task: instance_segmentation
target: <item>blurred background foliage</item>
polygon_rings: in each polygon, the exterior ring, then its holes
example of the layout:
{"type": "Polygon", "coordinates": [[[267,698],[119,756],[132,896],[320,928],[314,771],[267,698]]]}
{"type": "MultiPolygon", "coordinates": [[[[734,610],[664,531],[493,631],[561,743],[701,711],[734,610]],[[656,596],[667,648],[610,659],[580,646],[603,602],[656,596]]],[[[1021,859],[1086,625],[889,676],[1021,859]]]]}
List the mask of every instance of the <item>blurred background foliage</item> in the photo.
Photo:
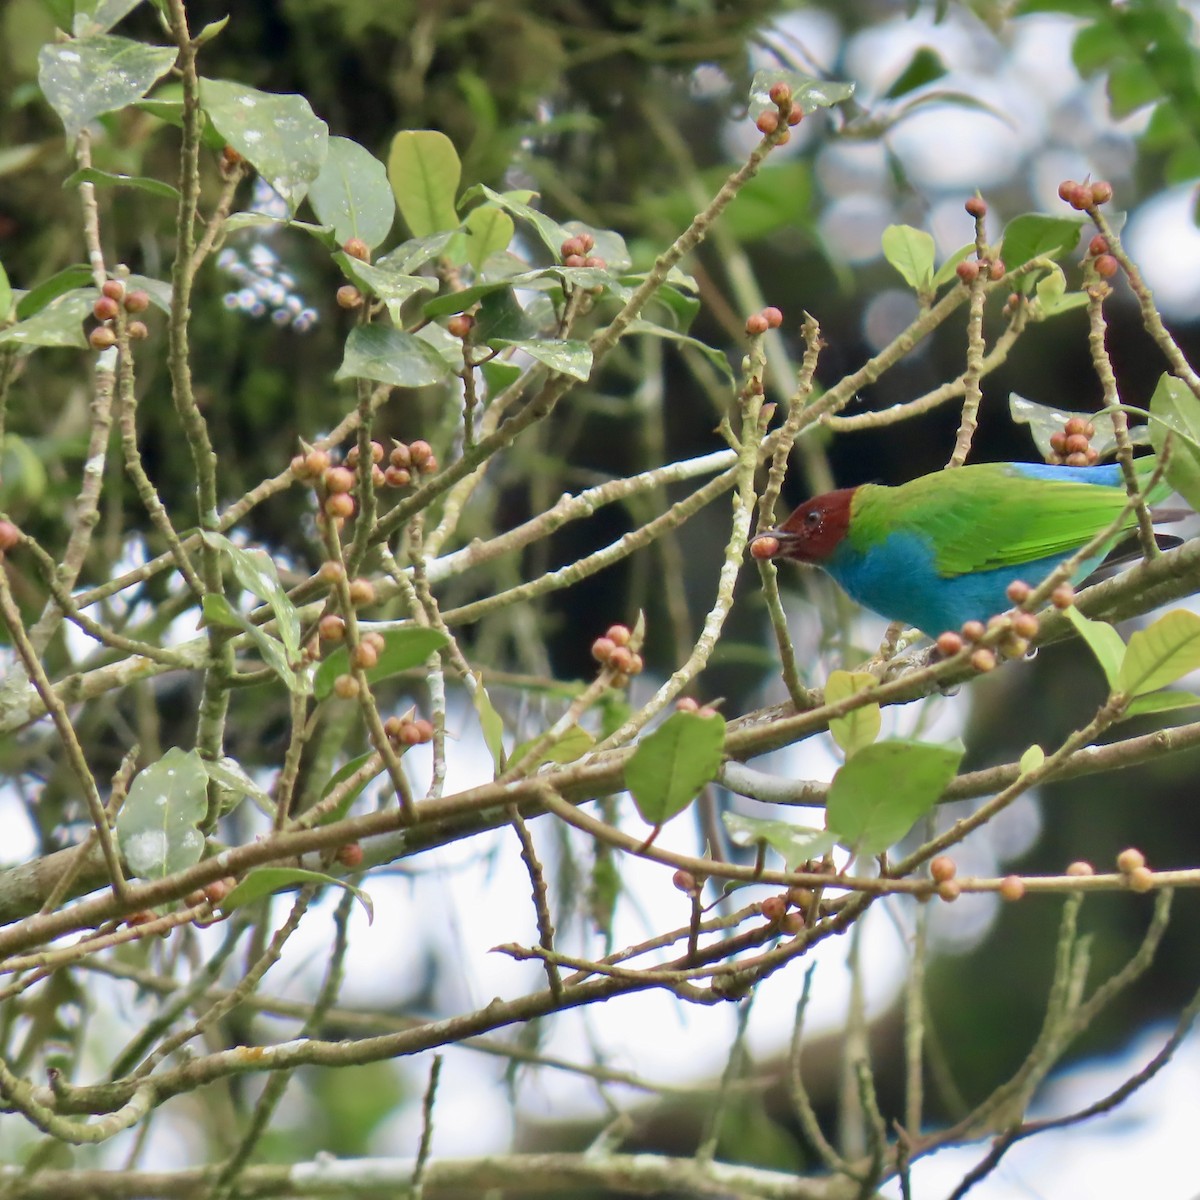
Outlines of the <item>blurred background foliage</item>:
{"type": "MultiPolygon", "coordinates": [[[[464,158],[464,183],[535,187],[550,214],[621,231],[642,265],[681,228],[754,136],[743,102],[754,69],[778,63],[859,85],[853,104],[809,118],[687,267],[700,282],[703,306],[691,332],[738,359],[744,314],[764,301],[781,307],[795,356],[802,310],[817,316],[826,345],[817,376],[827,384],[858,366],[913,317],[916,300],[879,256],[879,234],[894,220],[932,229],[942,257],[971,237],[961,202],[978,187],[989,201],[996,228],[1021,211],[1059,211],[1054,191],[1062,177],[1110,179],[1134,229],[1139,213],[1188,190],[1200,171],[1200,77],[1192,6],[1165,0],[935,3],[844,0],[799,4],[768,0],[451,0],[441,4],[364,0],[266,0],[234,7],[228,28],[203,50],[201,72],[271,91],[302,93],[331,128],[382,156],[397,129],[443,129],[464,158]]],[[[300,434],[330,429],[352,400],[329,380],[350,322],[332,301],[341,276],[312,240],[245,232],[228,243],[250,274],[280,276],[317,318],[303,331],[237,305],[241,280],[228,270],[206,270],[193,301],[197,377],[230,498],[285,466],[300,434]]],[[[717,447],[719,401],[693,363],[658,345],[632,349],[507,458],[475,520],[480,531],[516,524],[563,490],[717,447]]],[[[15,287],[29,288],[83,257],[70,147],[37,88],[37,49],[51,37],[64,0],[6,0],[0,11],[0,257],[15,287]]],[[[499,667],[569,677],[586,672],[587,633],[646,608],[651,666],[667,669],[696,630],[724,542],[725,511],[702,514],[678,539],[543,602],[524,618],[541,635],[485,635],[477,650],[499,667]]],[[[1055,927],[1048,906],[1013,905],[934,963],[930,989],[946,1055],[966,1096],[978,1097],[1017,1062],[1041,1018],[1055,927]]],[[[1041,836],[1018,862],[1022,871],[1058,870],[1073,857],[1107,862],[1125,844],[1138,844],[1158,868],[1195,863],[1200,852],[1193,760],[1175,757],[1132,772],[1053,785],[1041,797],[1041,836]]],[[[77,352],[41,350],[27,360],[8,415],[1,506],[53,548],[82,467],[88,395],[77,352]]],[[[1094,663],[1062,647],[971,687],[970,766],[1012,759],[1030,740],[1049,745],[1088,716],[1101,693],[1094,663]]],[[[1029,332],[1007,364],[988,379],[976,459],[1032,458],[1033,446],[1007,416],[1008,391],[1079,410],[1099,403],[1079,311],[1029,332]]],[[[830,438],[792,472],[786,495],[793,502],[826,483],[897,482],[939,467],[949,455],[958,412],[946,408],[916,422],[830,438]]],[[[1080,1049],[1087,1054],[1112,1045],[1132,1027],[1176,1009],[1195,984],[1200,912],[1184,895],[1150,982],[1110,1009],[1080,1049]]],[[[138,190],[100,190],[101,222],[109,258],[160,279],[168,273],[173,203],[138,190]]],[[[735,715],[777,686],[762,610],[751,585],[705,684],[735,715]]],[[[177,131],[132,108],[102,121],[92,149],[96,167],[171,179],[177,131]]],[[[188,453],[167,400],[165,362],[143,358],[141,415],[150,471],[167,497],[181,503],[192,478],[188,453]]],[[[850,413],[908,400],[961,371],[964,338],[952,323],[861,396],[850,413]]],[[[605,544],[650,515],[634,507],[605,514],[491,575],[487,587],[508,586],[605,544]]],[[[1145,402],[1161,370],[1128,294],[1111,304],[1111,347],[1125,400],[1145,402]]],[[[305,497],[295,488],[251,517],[250,532],[290,561],[314,563],[305,497]]],[[[1123,960],[1139,940],[1150,901],[1115,896],[1088,902],[1099,964],[1123,960]]],[[[413,438],[440,426],[432,398],[416,394],[386,409],[383,435],[413,438]]],[[[117,560],[145,519],[131,494],[103,514],[107,548],[92,577],[117,560]]],[[[273,761],[276,714],[253,703],[239,723],[242,762],[273,761]]],[[[1196,280],[1166,311],[1175,335],[1197,361],[1196,280]]],[[[333,1153],[359,1152],[368,1114],[325,1138],[333,1153]]],[[[150,5],[141,5],[116,31],[160,42],[150,5]]],[[[190,3],[193,29],[225,15],[225,5],[190,3]]],[[[314,1088],[346,1088],[350,1071],[313,1077],[314,1088]]],[[[47,839],[63,814],[46,806],[47,839]]],[[[187,696],[176,697],[181,721],[192,716],[187,696]]],[[[812,627],[818,609],[797,602],[812,627]]],[[[381,1089],[379,1113],[397,1099],[381,1089]]],[[[789,587],[821,587],[792,575],[789,587]]]]}

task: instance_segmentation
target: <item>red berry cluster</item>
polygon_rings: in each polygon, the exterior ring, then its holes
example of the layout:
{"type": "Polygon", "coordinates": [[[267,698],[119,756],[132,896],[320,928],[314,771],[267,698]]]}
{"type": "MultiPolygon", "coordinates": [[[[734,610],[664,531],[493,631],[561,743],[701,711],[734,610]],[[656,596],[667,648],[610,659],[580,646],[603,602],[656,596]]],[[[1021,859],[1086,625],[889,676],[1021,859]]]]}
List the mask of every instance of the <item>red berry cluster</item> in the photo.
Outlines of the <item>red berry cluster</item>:
{"type": "Polygon", "coordinates": [[[746,333],[750,336],[760,336],[770,329],[782,327],[783,319],[783,314],[777,307],[769,306],[758,312],[748,317],[746,323],[746,333]]]}
{"type": "Polygon", "coordinates": [[[388,487],[404,488],[411,484],[414,473],[425,474],[434,474],[439,468],[439,463],[429,443],[423,440],[416,440],[410,443],[394,442],[389,457],[389,465],[384,474],[384,480],[388,487]]]}
{"type": "MultiPolygon", "coordinates": [[[[757,130],[765,136],[775,135],[782,125],[792,127],[800,123],[803,118],[803,111],[794,104],[792,92],[790,86],[784,82],[779,81],[771,86],[768,94],[771,101],[777,107],[774,111],[767,109],[760,113],[755,122],[757,130]]],[[[790,132],[786,127],[777,139],[777,144],[784,144],[790,139],[790,132]]]]}
{"type": "Polygon", "coordinates": [[[607,266],[606,259],[590,254],[595,246],[595,240],[591,234],[584,232],[567,238],[561,243],[560,251],[564,267],[575,267],[603,268],[607,266]]]}
{"type": "Polygon", "coordinates": [[[1078,211],[1085,211],[1104,204],[1112,200],[1113,192],[1111,184],[1103,181],[1091,182],[1085,181],[1081,183],[1071,180],[1064,180],[1058,187],[1058,196],[1078,211]]]}
{"type": "Polygon", "coordinates": [[[1103,235],[1097,234],[1090,241],[1085,264],[1089,262],[1097,275],[1102,279],[1110,279],[1118,273],[1120,266],[1118,259],[1111,253],[1108,241],[1103,235]]]}
{"type": "MultiPolygon", "coordinates": [[[[149,294],[143,290],[135,290],[127,293],[125,285],[121,280],[110,278],[102,285],[101,294],[93,304],[93,315],[100,324],[89,333],[89,342],[93,349],[100,351],[114,346],[117,341],[117,334],[113,324],[123,307],[127,314],[141,314],[148,309],[150,302],[149,294]]],[[[135,320],[128,323],[127,332],[131,340],[142,340],[148,337],[148,329],[144,322],[135,320]]]]}
{"type": "Polygon", "coordinates": [[[1049,438],[1052,452],[1047,462],[1056,465],[1083,466],[1091,465],[1098,460],[1098,453],[1089,441],[1095,434],[1095,426],[1083,417],[1072,417],[1066,421],[1063,430],[1055,433],[1049,438]]]}
{"type": "Polygon", "coordinates": [[[392,743],[403,746],[419,745],[432,741],[434,734],[434,728],[431,722],[424,718],[405,718],[393,716],[386,719],[383,724],[385,734],[392,743]]]}
{"type": "Polygon", "coordinates": [[[593,643],[591,649],[592,656],[600,663],[614,673],[613,682],[614,686],[622,686],[632,676],[642,672],[644,665],[642,657],[630,648],[631,632],[626,625],[615,624],[607,630],[605,635],[596,639],[593,643]]]}
{"type": "MultiPolygon", "coordinates": [[[[987,625],[975,619],[964,623],[960,631],[944,631],[936,640],[936,648],[945,659],[960,654],[969,645],[975,646],[970,658],[972,668],[981,673],[993,670],[997,664],[996,651],[987,646],[978,645],[986,635],[1001,630],[995,649],[1003,656],[1009,658],[1021,657],[1028,651],[1030,642],[1037,634],[1039,626],[1037,616],[1019,609],[991,617],[987,625]]],[[[1008,598],[1016,605],[1023,604],[1032,593],[1032,589],[1025,581],[1015,580],[1007,589],[1008,598]]]]}
{"type": "Polygon", "coordinates": [[[956,266],[956,276],[966,285],[970,285],[980,276],[981,272],[986,272],[986,277],[993,281],[998,281],[1004,278],[1006,271],[1006,266],[1002,259],[984,259],[965,259],[956,266]]]}

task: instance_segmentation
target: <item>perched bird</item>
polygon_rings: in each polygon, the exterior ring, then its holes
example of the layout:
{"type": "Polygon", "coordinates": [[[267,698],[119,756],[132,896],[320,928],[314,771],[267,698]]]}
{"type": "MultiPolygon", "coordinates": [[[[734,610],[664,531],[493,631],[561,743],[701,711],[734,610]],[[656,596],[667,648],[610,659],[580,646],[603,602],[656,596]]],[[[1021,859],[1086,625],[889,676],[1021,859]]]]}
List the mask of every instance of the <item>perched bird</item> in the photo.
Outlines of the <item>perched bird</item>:
{"type": "MultiPolygon", "coordinates": [[[[895,487],[869,484],[826,493],[801,504],[778,528],[760,530],[751,542],[750,553],[758,559],[785,558],[822,567],[858,604],[935,637],[945,630],[959,630],[967,620],[984,620],[1013,606],[1005,594],[1009,584],[1019,578],[1035,586],[1056,566],[1112,523],[1128,501],[1119,464],[1073,467],[1018,463],[987,463],[936,472],[895,487]]],[[[1075,581],[1092,572],[1119,534],[1078,567],[1075,581]]],[[[1152,457],[1137,460],[1138,475],[1146,482],[1155,465],[1152,457]]],[[[1137,524],[1132,510],[1121,525],[1124,531],[1137,524]]],[[[1171,490],[1160,484],[1154,488],[1155,500],[1171,490]]]]}

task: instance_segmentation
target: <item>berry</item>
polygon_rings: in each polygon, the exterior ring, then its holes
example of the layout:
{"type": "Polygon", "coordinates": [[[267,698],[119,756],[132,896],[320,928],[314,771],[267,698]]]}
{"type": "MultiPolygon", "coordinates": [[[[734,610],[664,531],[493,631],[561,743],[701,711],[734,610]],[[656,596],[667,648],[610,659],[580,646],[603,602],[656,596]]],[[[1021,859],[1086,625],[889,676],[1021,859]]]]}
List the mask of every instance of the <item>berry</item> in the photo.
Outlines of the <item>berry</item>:
{"type": "Polygon", "coordinates": [[[353,488],[355,480],[354,472],[345,467],[331,467],[325,473],[323,482],[327,491],[333,494],[350,492],[353,488]]]}
{"type": "Polygon", "coordinates": [[[961,894],[961,886],[954,880],[949,880],[938,884],[936,891],[937,895],[943,900],[947,902],[953,902],[957,900],[961,894]]]}
{"type": "Polygon", "coordinates": [[[983,218],[988,211],[986,202],[980,196],[975,196],[968,199],[965,203],[965,208],[968,214],[978,219],[983,218]]]}
{"type": "Polygon", "coordinates": [[[618,623],[609,627],[605,636],[614,642],[616,646],[624,647],[628,645],[632,636],[631,631],[623,624],[618,623]]]}
{"type": "Polygon", "coordinates": [[[1058,455],[1065,455],[1066,451],[1066,441],[1068,434],[1063,431],[1057,431],[1051,435],[1049,440],[1051,448],[1058,455]]]}
{"type": "Polygon", "coordinates": [[[795,886],[789,889],[787,896],[789,903],[798,909],[807,910],[812,904],[814,897],[814,893],[810,888],[802,886],[795,886]]]}
{"type": "Polygon", "coordinates": [[[305,471],[312,479],[321,476],[329,468],[331,460],[327,451],[314,449],[305,456],[305,471]]]}
{"type": "Polygon", "coordinates": [[[107,321],[115,318],[120,310],[120,306],[115,299],[102,295],[93,304],[93,316],[99,321],[107,321]]]}
{"type": "Polygon", "coordinates": [[[1094,867],[1089,863],[1083,860],[1079,860],[1069,864],[1065,869],[1065,875],[1072,877],[1083,877],[1095,875],[1094,867]]]}
{"type": "Polygon", "coordinates": [[[335,614],[325,614],[318,623],[318,631],[322,639],[334,643],[340,642],[344,639],[346,631],[344,618],[335,614]]]}
{"type": "Polygon", "coordinates": [[[699,710],[699,704],[694,698],[688,697],[680,697],[675,703],[676,710],[680,712],[689,712],[694,713],[699,710]]]}
{"type": "Polygon", "coordinates": [[[779,539],[773,535],[767,534],[757,535],[751,542],[749,549],[752,557],[761,560],[769,560],[779,553],[781,546],[779,539]]]}
{"type": "Polygon", "coordinates": [[[978,641],[984,636],[985,628],[982,622],[975,620],[970,620],[965,622],[961,629],[961,635],[965,641],[973,643],[978,641]]]}
{"type": "Polygon", "coordinates": [[[362,865],[364,854],[361,844],[357,842],[352,842],[339,847],[335,856],[338,863],[346,868],[354,869],[362,865]]]}
{"type": "Polygon", "coordinates": [[[971,665],[978,672],[985,673],[994,669],[996,665],[996,658],[994,652],[986,648],[978,648],[971,655],[971,665]]]}
{"type": "Polygon", "coordinates": [[[783,107],[791,104],[792,100],[792,91],[789,85],[785,82],[781,80],[771,85],[768,94],[772,103],[779,107],[783,107]]]}
{"type": "Polygon", "coordinates": [[[1085,211],[1092,203],[1092,194],[1090,186],[1086,184],[1076,184],[1071,191],[1068,201],[1072,207],[1079,211],[1085,211]]]}
{"type": "Polygon", "coordinates": [[[433,456],[433,450],[429,443],[423,440],[416,440],[408,444],[409,452],[412,464],[420,469],[424,462],[433,456]]]}
{"type": "Polygon", "coordinates": [[[424,718],[417,718],[412,722],[412,726],[418,735],[418,742],[425,743],[432,741],[435,733],[434,727],[430,721],[424,718]]]}
{"type": "Polygon", "coordinates": [[[156,919],[156,914],[151,910],[145,909],[129,913],[124,919],[126,926],[132,928],[152,922],[156,919]]]}
{"type": "Polygon", "coordinates": [[[1095,426],[1091,421],[1083,417],[1076,416],[1068,419],[1064,426],[1064,433],[1068,436],[1081,435],[1087,438],[1095,436],[1095,426]]]}
{"type": "Polygon", "coordinates": [[[762,315],[766,320],[770,328],[780,328],[783,322],[783,314],[777,307],[769,306],[762,311],[762,315]]]}
{"type": "Polygon", "coordinates": [[[1104,279],[1111,278],[1117,274],[1120,268],[1118,261],[1112,254],[1102,254],[1096,258],[1094,264],[1097,274],[1104,279]]]}
{"type": "Polygon", "coordinates": [[[952,657],[962,650],[964,642],[960,634],[952,631],[944,631],[937,639],[936,643],[938,651],[945,657],[952,657]]]}
{"type": "Polygon", "coordinates": [[[606,260],[600,257],[590,255],[585,257],[583,265],[588,268],[603,268],[607,266],[606,260]]]}
{"type": "Polygon", "coordinates": [[[694,893],[698,891],[698,884],[694,875],[690,872],[684,869],[679,869],[674,872],[672,879],[673,886],[680,891],[687,893],[694,893]]]}
{"type": "Polygon", "coordinates": [[[1002,259],[995,259],[989,263],[988,271],[989,277],[992,281],[997,281],[1003,278],[1006,272],[1006,267],[1002,259]]]}
{"type": "MultiPolygon", "coordinates": [[[[376,440],[369,443],[372,464],[378,464],[382,462],[384,455],[384,447],[376,440]]],[[[346,454],[346,465],[352,468],[357,467],[359,460],[359,448],[356,443],[346,454]]]]}
{"type": "Polygon", "coordinates": [[[1146,893],[1152,890],[1154,886],[1152,870],[1144,866],[1136,868],[1128,873],[1127,880],[1129,887],[1134,891],[1140,893],[1146,893]]]}
{"type": "Polygon", "coordinates": [[[764,110],[758,117],[755,123],[756,127],[765,137],[775,133],[779,126],[780,117],[776,111],[768,110],[764,110]]]}
{"type": "Polygon", "coordinates": [[[1023,880],[1017,876],[1011,875],[1006,877],[1000,882],[999,893],[1004,901],[1014,902],[1024,897],[1026,889],[1023,880]]]}
{"type": "Polygon", "coordinates": [[[125,293],[125,286],[122,281],[114,278],[105,279],[105,281],[101,287],[101,291],[104,296],[117,301],[121,300],[125,293]]]}
{"type": "Polygon", "coordinates": [[[184,904],[188,907],[195,907],[205,902],[205,895],[203,889],[195,889],[187,894],[184,898],[184,904]]]}
{"type": "Polygon", "coordinates": [[[316,574],[323,583],[333,584],[345,578],[345,568],[341,563],[334,561],[324,561],[316,574]]]}
{"type": "Polygon", "coordinates": [[[564,257],[564,266],[571,268],[580,268],[586,266],[586,257],[579,254],[574,254],[564,257]]]}
{"type": "Polygon", "coordinates": [[[369,263],[371,258],[370,248],[362,238],[352,237],[345,242],[342,249],[348,256],[364,262],[369,263]]]}
{"type": "Polygon", "coordinates": [[[1066,440],[1066,449],[1068,454],[1081,453],[1086,453],[1090,444],[1089,440],[1084,434],[1070,434],[1066,440]]]}
{"type": "Polygon", "coordinates": [[[797,125],[802,121],[804,114],[800,108],[793,106],[789,111],[787,117],[787,124],[793,127],[797,125]]]}
{"type": "Polygon", "coordinates": [[[100,351],[110,348],[116,344],[117,338],[115,333],[109,326],[101,325],[92,330],[89,336],[89,343],[93,349],[100,351]]]}
{"type": "Polygon", "coordinates": [[[368,578],[356,578],[349,583],[349,591],[351,602],[356,608],[372,604],[375,599],[375,591],[374,586],[368,578]]]}
{"type": "Polygon", "coordinates": [[[618,645],[614,647],[607,661],[607,665],[614,671],[623,675],[628,675],[634,673],[633,669],[635,654],[626,647],[618,645]]]}
{"type": "Polygon", "coordinates": [[[420,473],[426,475],[436,473],[439,467],[438,459],[432,454],[422,462],[419,467],[420,473]]]}
{"type": "Polygon", "coordinates": [[[403,721],[398,739],[401,744],[410,746],[420,744],[422,740],[421,732],[414,721],[403,721]]]}
{"type": "Polygon", "coordinates": [[[411,482],[411,472],[405,468],[393,466],[389,466],[384,473],[384,481],[389,487],[401,488],[409,486],[411,482]]]}
{"type": "Polygon", "coordinates": [[[390,465],[406,468],[412,466],[412,459],[409,447],[404,443],[397,442],[390,453],[389,458],[390,465]]]}
{"type": "Polygon", "coordinates": [[[351,659],[354,666],[364,670],[369,670],[378,664],[378,652],[373,645],[364,642],[353,648],[351,659]]]}
{"type": "Polygon", "coordinates": [[[762,313],[756,313],[748,317],[745,328],[748,336],[759,336],[766,333],[770,326],[767,317],[762,313]]]}
{"type": "Polygon", "coordinates": [[[350,674],[343,674],[336,677],[333,686],[334,693],[341,699],[348,700],[357,697],[360,691],[360,686],[358,680],[350,674]]]}
{"type": "Polygon", "coordinates": [[[146,311],[150,304],[150,296],[145,290],[136,290],[128,294],[124,301],[125,310],[131,314],[138,314],[146,311]]]}
{"type": "Polygon", "coordinates": [[[954,878],[957,870],[954,860],[944,855],[939,855],[930,862],[930,875],[936,883],[944,883],[954,878]]]}
{"type": "Polygon", "coordinates": [[[149,335],[148,327],[141,321],[130,321],[127,327],[128,336],[132,340],[145,340],[149,335]]]}
{"type": "Polygon", "coordinates": [[[10,521],[0,521],[0,553],[9,550],[19,544],[22,535],[18,527],[10,521]]]}
{"type": "Polygon", "coordinates": [[[560,252],[561,256],[564,260],[569,257],[576,256],[583,257],[586,253],[586,249],[581,238],[577,236],[572,236],[564,240],[560,248],[560,252]]]}
{"type": "Polygon", "coordinates": [[[1034,638],[1037,634],[1039,625],[1037,617],[1033,613],[1023,612],[1017,612],[1012,615],[1013,632],[1019,638],[1027,640],[1034,638]]]}
{"type": "Polygon", "coordinates": [[[1124,850],[1117,857],[1117,867],[1123,874],[1127,874],[1137,869],[1145,867],[1146,863],[1144,855],[1139,849],[1131,847],[1124,850]]]}
{"type": "Polygon", "coordinates": [[[1092,184],[1090,190],[1090,197],[1092,205],[1098,206],[1107,203],[1112,199],[1113,193],[1113,188],[1108,182],[1102,181],[1097,181],[1092,184]]]}
{"type": "Polygon", "coordinates": [[[630,664],[626,672],[631,675],[640,674],[644,668],[644,660],[640,654],[633,652],[630,657],[630,664]]]}
{"type": "Polygon", "coordinates": [[[1051,602],[1057,609],[1065,609],[1071,606],[1074,601],[1074,589],[1070,583],[1064,583],[1057,586],[1050,595],[1051,602]]]}
{"type": "Polygon", "coordinates": [[[608,662],[614,651],[618,648],[611,638],[601,637],[594,640],[591,647],[591,655],[599,662],[604,663],[608,662]]]}
{"type": "Polygon", "coordinates": [[[787,911],[787,905],[785,899],[780,895],[766,897],[761,904],[762,915],[772,924],[776,924],[782,921],[787,911]]]}
{"type": "Polygon", "coordinates": [[[585,231],[577,235],[579,239],[584,254],[589,253],[595,246],[595,240],[592,234],[585,231]]]}
{"type": "Polygon", "coordinates": [[[383,729],[386,736],[389,740],[394,742],[399,740],[404,724],[404,722],[397,716],[390,716],[383,723],[383,729]]]}
{"type": "Polygon", "coordinates": [[[236,878],[226,877],[209,883],[204,889],[204,897],[214,906],[219,906],[224,899],[230,894],[236,886],[236,878]]]}
{"type": "Polygon", "coordinates": [[[372,646],[375,650],[377,654],[382,654],[386,648],[386,640],[382,634],[375,630],[370,630],[362,635],[361,640],[363,644],[372,646]]]}
{"type": "Polygon", "coordinates": [[[1076,187],[1078,186],[1076,182],[1072,180],[1064,180],[1060,184],[1057,190],[1058,196],[1064,201],[1070,203],[1076,187]]]}
{"type": "Polygon", "coordinates": [[[364,301],[363,295],[358,288],[350,284],[345,284],[338,288],[336,294],[336,302],[339,307],[348,310],[353,310],[361,307],[364,301]]]}
{"type": "Polygon", "coordinates": [[[1018,605],[1023,604],[1029,597],[1033,590],[1030,585],[1022,580],[1017,580],[1011,581],[1006,590],[1006,595],[1011,602],[1018,605]]]}
{"type": "Polygon", "coordinates": [[[1065,465],[1076,467],[1088,466],[1088,460],[1086,452],[1082,451],[1067,453],[1065,460],[1065,465]]]}
{"type": "Polygon", "coordinates": [[[966,259],[957,264],[955,269],[957,277],[965,284],[969,284],[975,281],[979,275],[980,265],[978,261],[974,259],[966,259]]]}
{"type": "Polygon", "coordinates": [[[371,474],[372,486],[376,489],[382,488],[386,483],[386,476],[384,471],[377,465],[372,465],[371,474]]]}
{"type": "Polygon", "coordinates": [[[1088,254],[1093,257],[1097,257],[1108,253],[1110,248],[1107,240],[1103,235],[1097,234],[1090,240],[1088,248],[1088,254]]]}
{"type": "Polygon", "coordinates": [[[329,496],[324,503],[324,510],[328,517],[346,519],[353,515],[355,508],[355,503],[353,497],[346,493],[336,493],[329,496]]]}
{"type": "Polygon", "coordinates": [[[475,322],[472,316],[465,314],[458,314],[450,319],[446,326],[451,336],[464,340],[469,336],[475,322]]]}

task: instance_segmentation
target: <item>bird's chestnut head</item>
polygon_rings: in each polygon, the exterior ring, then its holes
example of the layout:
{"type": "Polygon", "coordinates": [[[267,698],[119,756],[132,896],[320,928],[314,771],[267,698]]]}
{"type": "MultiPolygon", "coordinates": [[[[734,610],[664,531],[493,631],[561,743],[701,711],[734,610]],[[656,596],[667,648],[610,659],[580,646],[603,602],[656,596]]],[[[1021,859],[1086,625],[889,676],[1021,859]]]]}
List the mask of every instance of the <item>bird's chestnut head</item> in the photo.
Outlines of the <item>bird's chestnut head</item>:
{"type": "Polygon", "coordinates": [[[778,527],[759,531],[750,542],[750,552],[753,557],[764,560],[780,557],[803,563],[821,564],[829,559],[846,535],[849,526],[854,488],[835,490],[813,498],[798,506],[778,527]]]}

